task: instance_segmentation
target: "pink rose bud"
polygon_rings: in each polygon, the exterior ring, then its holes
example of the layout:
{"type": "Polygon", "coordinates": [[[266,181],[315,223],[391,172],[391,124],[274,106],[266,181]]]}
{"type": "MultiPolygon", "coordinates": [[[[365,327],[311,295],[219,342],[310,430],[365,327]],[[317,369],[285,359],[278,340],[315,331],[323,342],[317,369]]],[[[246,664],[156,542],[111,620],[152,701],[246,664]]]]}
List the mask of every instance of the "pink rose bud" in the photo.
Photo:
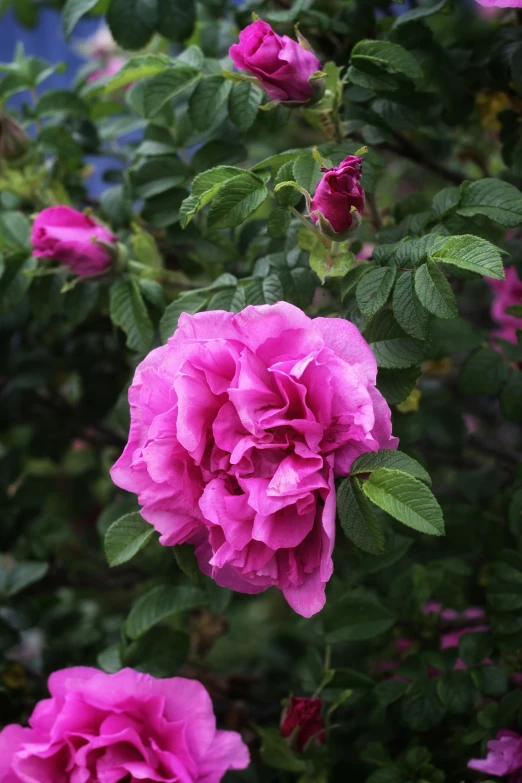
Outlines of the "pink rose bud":
{"type": "Polygon", "coordinates": [[[0,160],[11,162],[17,161],[25,155],[29,148],[29,138],[16,122],[8,114],[0,113],[0,160]]]}
{"type": "MultiPolygon", "coordinates": [[[[488,751],[486,759],[473,759],[468,762],[468,767],[478,771],[487,775],[493,775],[501,777],[509,775],[513,775],[522,769],[522,737],[518,734],[510,730],[502,729],[497,733],[496,738],[488,742],[488,751]]],[[[519,780],[518,775],[512,780],[519,780]]]]}
{"type": "Polygon", "coordinates": [[[249,752],[238,732],[218,730],[211,700],[205,688],[197,681],[179,677],[159,679],[127,668],[111,675],[89,667],[74,667],[53,673],[49,679],[50,698],[38,703],[29,719],[29,729],[13,723],[0,731],[0,781],[7,783],[29,782],[40,783],[87,783],[127,781],[171,781],[219,783],[229,769],[246,769],[249,764],[249,752]]]}
{"type": "Polygon", "coordinates": [[[266,22],[258,20],[241,31],[238,44],[232,46],[229,53],[236,67],[249,73],[257,78],[271,99],[285,103],[307,103],[319,99],[325,89],[320,80],[309,80],[312,75],[321,70],[320,62],[314,53],[286,35],[282,37],[276,34],[266,22]]]}
{"type": "Polygon", "coordinates": [[[331,169],[322,169],[324,175],[318,184],[311,205],[310,213],[314,222],[319,224],[321,231],[337,241],[344,239],[360,225],[360,216],[364,209],[365,203],[365,194],[360,182],[362,171],[362,158],[350,155],[337,166],[331,169]]]}
{"type": "Polygon", "coordinates": [[[35,257],[53,259],[70,267],[74,273],[81,277],[88,277],[101,274],[109,269],[116,254],[116,244],[119,240],[108,229],[98,223],[94,219],[67,206],[58,206],[43,210],[37,217],[34,223],[31,237],[35,257]],[[107,245],[115,246],[113,252],[107,245]]]}
{"type": "Polygon", "coordinates": [[[93,35],[79,43],[77,49],[86,57],[95,59],[100,58],[109,58],[117,52],[118,47],[108,27],[103,24],[93,35]]]}
{"type": "Polygon", "coordinates": [[[487,280],[494,293],[491,311],[491,317],[498,324],[500,328],[493,332],[493,336],[517,344],[517,330],[522,330],[522,318],[505,312],[507,309],[515,305],[522,305],[522,280],[518,277],[516,267],[512,266],[505,269],[506,276],[506,280],[487,280]]]}
{"type": "Polygon", "coordinates": [[[390,408],[376,387],[377,364],[371,349],[355,325],[344,319],[309,317],[288,302],[267,306],[251,306],[236,314],[220,311],[181,315],[176,332],[166,344],[151,352],[137,368],[129,393],[131,424],[127,447],[110,472],[115,485],[138,495],[143,517],[159,531],[161,545],[193,544],[201,569],[221,585],[252,595],[277,586],[293,609],[307,618],[321,610],[325,603],[325,587],[332,574],[336,515],[335,478],[347,475],[354,460],[363,453],[398,447],[398,440],[392,436],[390,408]]]}
{"type": "Polygon", "coordinates": [[[324,721],[322,715],[322,702],[320,698],[292,697],[286,707],[280,727],[281,734],[285,739],[295,735],[295,745],[299,751],[303,751],[309,741],[314,739],[321,744],[325,742],[326,737],[324,729],[324,721]]]}

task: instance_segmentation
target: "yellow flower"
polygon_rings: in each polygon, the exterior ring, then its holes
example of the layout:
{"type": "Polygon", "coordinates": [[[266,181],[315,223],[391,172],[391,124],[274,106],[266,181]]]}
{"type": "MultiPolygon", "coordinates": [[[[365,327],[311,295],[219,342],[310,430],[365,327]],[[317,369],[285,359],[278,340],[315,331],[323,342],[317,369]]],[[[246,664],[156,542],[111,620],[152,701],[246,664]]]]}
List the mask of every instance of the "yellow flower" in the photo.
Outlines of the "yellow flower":
{"type": "Polygon", "coordinates": [[[414,412],[418,411],[421,397],[422,396],[420,391],[416,387],[405,400],[401,403],[396,405],[397,410],[402,413],[407,413],[414,412]]]}
{"type": "Polygon", "coordinates": [[[511,107],[511,100],[507,93],[489,90],[485,90],[477,94],[476,99],[476,104],[481,123],[485,128],[496,131],[501,130],[501,124],[498,118],[501,113],[511,107]]]}

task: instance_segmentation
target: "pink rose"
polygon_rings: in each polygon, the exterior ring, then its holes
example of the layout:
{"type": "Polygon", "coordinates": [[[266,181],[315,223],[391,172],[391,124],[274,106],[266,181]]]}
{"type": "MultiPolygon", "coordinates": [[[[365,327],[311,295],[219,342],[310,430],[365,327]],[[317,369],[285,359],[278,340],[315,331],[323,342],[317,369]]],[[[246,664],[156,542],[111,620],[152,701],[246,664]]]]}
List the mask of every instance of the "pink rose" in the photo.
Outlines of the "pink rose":
{"type": "Polygon", "coordinates": [[[78,45],[79,51],[86,57],[94,59],[105,58],[109,58],[117,52],[118,47],[109,29],[106,25],[102,25],[95,33],[88,38],[82,41],[78,45]]]}
{"type": "Polygon", "coordinates": [[[475,0],[482,6],[488,8],[522,8],[522,0],[475,0]]]}
{"type": "Polygon", "coordinates": [[[391,435],[390,408],[376,388],[376,361],[366,341],[352,323],[341,319],[309,318],[293,305],[283,302],[270,306],[251,306],[236,315],[221,310],[180,317],[178,329],[166,345],[155,350],[138,366],[129,394],[132,418],[128,445],[110,473],[117,486],[138,494],[143,516],[161,533],[160,541],[165,546],[194,542],[201,568],[220,584],[242,592],[257,593],[277,585],[293,609],[307,618],[320,610],[325,604],[325,586],[332,574],[336,508],[334,476],[346,476],[355,458],[365,452],[397,448],[398,440],[391,435]]]}
{"type": "MultiPolygon", "coordinates": [[[[128,61],[125,57],[119,56],[115,56],[110,58],[109,58],[103,67],[97,69],[88,75],[87,82],[91,83],[101,78],[113,76],[121,70],[128,61]]],[[[130,83],[127,88],[131,86],[130,83]]]]}
{"type": "Polygon", "coordinates": [[[331,169],[322,169],[324,175],[318,184],[311,205],[311,215],[314,222],[319,224],[322,231],[337,240],[341,240],[359,225],[360,217],[365,205],[365,193],[360,183],[362,164],[362,158],[350,155],[337,166],[331,169]]]}
{"type": "Polygon", "coordinates": [[[111,232],[90,217],[67,206],[58,206],[45,209],[39,214],[34,222],[31,239],[34,250],[34,256],[38,258],[50,258],[67,265],[80,277],[87,277],[103,273],[112,265],[112,258],[108,249],[96,241],[100,241],[114,245],[118,240],[111,232]]]}
{"type": "Polygon", "coordinates": [[[258,20],[241,31],[238,44],[231,46],[229,54],[237,68],[248,72],[257,78],[271,99],[276,101],[305,103],[314,98],[320,97],[315,88],[318,82],[310,82],[310,77],[321,69],[321,64],[316,56],[297,42],[287,36],[278,36],[266,22],[258,20]]]}
{"type": "Polygon", "coordinates": [[[217,730],[211,700],[205,689],[199,682],[182,678],[157,679],[127,668],[115,674],[106,674],[93,668],[77,667],[56,672],[48,679],[51,698],[38,703],[29,720],[30,729],[11,724],[0,733],[0,783],[106,783],[150,781],[161,783],[219,783],[228,769],[245,769],[249,763],[249,751],[237,732],[217,730]]]}
{"type": "Polygon", "coordinates": [[[506,309],[514,305],[522,305],[522,281],[518,276],[516,268],[513,266],[506,268],[506,280],[494,280],[488,279],[489,286],[493,289],[494,295],[491,311],[492,319],[502,327],[494,332],[495,336],[513,343],[517,343],[516,329],[522,329],[522,318],[506,314],[506,309]]]}
{"type": "MultiPolygon", "coordinates": [[[[495,739],[488,742],[488,753],[486,759],[473,759],[468,762],[468,767],[475,770],[482,772],[488,775],[505,776],[518,772],[522,767],[522,737],[518,734],[510,730],[502,729],[498,733],[495,739]]],[[[512,779],[517,781],[521,777],[517,775],[512,779]]]]}

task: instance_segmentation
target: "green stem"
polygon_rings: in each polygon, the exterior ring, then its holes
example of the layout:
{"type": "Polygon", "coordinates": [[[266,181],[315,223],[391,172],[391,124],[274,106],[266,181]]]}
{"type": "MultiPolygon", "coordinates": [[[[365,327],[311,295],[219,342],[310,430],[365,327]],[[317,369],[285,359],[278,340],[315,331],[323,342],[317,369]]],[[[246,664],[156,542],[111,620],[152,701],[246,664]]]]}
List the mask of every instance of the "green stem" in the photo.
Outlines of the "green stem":
{"type": "Polygon", "coordinates": [[[308,230],[312,232],[323,245],[330,250],[331,244],[327,238],[317,229],[315,225],[311,220],[307,218],[294,207],[290,205],[289,209],[295,217],[296,217],[305,225],[308,230]]]}

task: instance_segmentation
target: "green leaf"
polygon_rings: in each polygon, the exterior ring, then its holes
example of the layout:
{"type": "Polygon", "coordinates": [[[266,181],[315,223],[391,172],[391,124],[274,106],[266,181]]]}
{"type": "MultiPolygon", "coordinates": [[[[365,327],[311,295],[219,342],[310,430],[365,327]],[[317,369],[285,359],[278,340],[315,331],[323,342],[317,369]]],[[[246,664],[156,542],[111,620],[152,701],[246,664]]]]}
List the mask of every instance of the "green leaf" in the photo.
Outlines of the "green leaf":
{"type": "Polygon", "coordinates": [[[183,201],[180,211],[180,220],[182,228],[186,227],[194,215],[207,204],[211,201],[221,188],[229,181],[239,176],[244,174],[244,170],[230,166],[220,166],[197,175],[193,181],[191,195],[183,201]]]}
{"type": "Polygon", "coordinates": [[[386,303],[395,281],[396,269],[380,267],[372,269],[361,278],[357,287],[356,294],[356,299],[360,310],[366,318],[371,319],[386,303]]]}
{"type": "Polygon", "coordinates": [[[463,365],[459,378],[459,389],[464,393],[479,395],[491,395],[499,392],[508,375],[507,365],[502,355],[491,347],[481,347],[471,353],[463,365]]]}
{"type": "Polygon", "coordinates": [[[166,308],[161,320],[159,329],[162,342],[166,343],[169,338],[173,335],[177,328],[180,315],[184,312],[191,314],[195,314],[204,308],[209,299],[208,293],[202,293],[196,292],[186,295],[175,300],[166,308]]]}
{"type": "Polygon", "coordinates": [[[31,585],[41,580],[48,573],[48,564],[44,562],[30,561],[21,561],[4,563],[4,558],[0,558],[0,595],[7,597],[12,597],[31,585]]]}
{"type": "Polygon", "coordinates": [[[297,756],[282,736],[278,728],[267,728],[255,727],[262,741],[261,756],[266,765],[291,772],[302,772],[306,770],[306,764],[305,760],[297,756]]]}
{"type": "Polygon", "coordinates": [[[240,225],[264,202],[268,195],[268,191],[263,181],[255,175],[249,172],[245,173],[224,184],[212,201],[208,215],[207,224],[209,228],[228,228],[240,225]]]}
{"type": "Polygon", "coordinates": [[[89,111],[88,107],[82,99],[72,91],[55,89],[57,90],[49,90],[43,93],[39,99],[35,110],[39,117],[56,113],[66,113],[76,115],[86,115],[89,111]]]}
{"type": "Polygon", "coordinates": [[[157,0],[158,17],[156,28],[161,35],[172,41],[179,42],[183,42],[191,36],[196,22],[196,4],[195,0],[157,0]]]}
{"type": "Polygon", "coordinates": [[[128,279],[115,284],[111,289],[110,302],[110,317],[114,324],[121,327],[127,336],[127,345],[129,349],[141,353],[145,353],[150,349],[153,338],[153,326],[137,282],[136,280],[128,279]]]}
{"type": "Polygon", "coordinates": [[[31,230],[31,224],[25,215],[20,212],[2,210],[0,213],[0,251],[29,251],[31,247],[31,242],[30,238],[31,230]]]}
{"type": "Polygon", "coordinates": [[[293,177],[298,184],[310,193],[314,191],[317,184],[321,178],[321,172],[319,164],[311,153],[305,153],[297,158],[293,163],[293,177]]]}
{"type": "Polygon", "coordinates": [[[277,274],[273,273],[264,278],[262,282],[262,288],[266,304],[274,304],[280,301],[284,300],[284,290],[281,282],[277,274]]]}
{"type": "Polygon", "coordinates": [[[101,651],[97,657],[97,666],[105,672],[111,674],[118,672],[123,668],[123,663],[121,659],[121,644],[113,644],[101,651]]]}
{"type": "Polygon", "coordinates": [[[480,214],[507,228],[516,227],[522,223],[522,195],[516,187],[499,179],[486,178],[470,183],[465,183],[461,186],[462,194],[460,204],[457,210],[458,214],[469,217],[480,214]]]}
{"type": "Polygon", "coordinates": [[[427,311],[440,318],[452,319],[458,316],[458,310],[455,296],[448,281],[435,262],[428,259],[426,263],[421,266],[416,270],[415,277],[415,290],[420,302],[427,311]]]}
{"type": "Polygon", "coordinates": [[[329,269],[328,262],[328,250],[320,239],[316,239],[310,252],[309,263],[310,267],[317,275],[322,284],[324,284],[329,269]]]}
{"type": "Polygon", "coordinates": [[[205,605],[207,599],[204,591],[197,587],[189,586],[181,586],[163,585],[154,588],[145,594],[134,604],[126,621],[125,628],[127,635],[132,639],[137,639],[158,623],[177,613],[194,609],[205,605]]]}
{"type": "Polygon", "coordinates": [[[325,627],[326,635],[325,639],[328,644],[357,641],[363,641],[371,639],[387,631],[395,623],[395,618],[382,604],[371,598],[361,595],[354,595],[343,599],[327,607],[325,611],[325,627]]]}
{"type": "Polygon", "coordinates": [[[210,128],[216,119],[219,112],[223,105],[227,102],[232,86],[230,82],[225,80],[222,76],[214,75],[203,79],[198,84],[192,94],[189,101],[189,114],[192,124],[196,130],[204,131],[210,128]]]}
{"type": "Polygon", "coordinates": [[[500,399],[501,409],[503,414],[508,421],[522,422],[522,372],[515,369],[510,375],[506,383],[502,389],[500,399]]]}
{"type": "Polygon", "coordinates": [[[176,65],[176,66],[165,70],[145,82],[139,83],[144,86],[143,108],[145,117],[149,119],[156,117],[167,103],[195,84],[200,79],[200,72],[196,69],[188,65],[176,65]]]}
{"type": "Polygon", "coordinates": [[[360,483],[357,479],[348,478],[341,483],[337,492],[337,511],[342,529],[348,538],[358,547],[368,553],[378,555],[385,551],[385,537],[374,510],[362,491],[360,483]]]}
{"type": "Polygon", "coordinates": [[[491,664],[485,664],[476,668],[473,674],[482,695],[489,698],[499,698],[505,694],[509,687],[509,681],[506,672],[499,666],[491,664]]]}
{"type": "Polygon", "coordinates": [[[406,473],[422,481],[430,486],[431,484],[431,477],[423,467],[414,459],[402,452],[395,450],[381,450],[376,452],[369,452],[358,457],[351,466],[350,471],[351,475],[358,475],[373,472],[381,468],[389,468],[406,473]]]}
{"type": "Polygon", "coordinates": [[[245,132],[249,130],[254,123],[257,116],[258,110],[263,98],[263,91],[256,85],[249,82],[238,82],[233,85],[229,95],[228,104],[229,116],[240,132],[245,132]]]}
{"type": "Polygon", "coordinates": [[[384,91],[398,91],[399,85],[394,77],[382,72],[378,76],[372,73],[368,73],[352,65],[348,69],[347,74],[347,78],[349,82],[359,87],[377,92],[384,91]]]}
{"type": "Polygon", "coordinates": [[[417,59],[408,51],[398,44],[380,40],[364,40],[358,42],[352,50],[351,59],[351,64],[360,69],[369,71],[376,66],[381,68],[390,73],[396,73],[409,79],[416,80],[422,78],[422,69],[417,59]]]}
{"type": "Polygon", "coordinates": [[[380,369],[378,374],[377,383],[377,388],[387,401],[389,405],[395,405],[405,400],[416,386],[417,381],[421,374],[421,367],[414,366],[408,369],[380,369]]]}
{"type": "Polygon", "coordinates": [[[171,677],[176,675],[180,668],[186,663],[190,648],[190,638],[188,634],[178,630],[162,627],[153,627],[145,634],[130,644],[125,651],[124,665],[159,678],[171,677]]]}
{"type": "Polygon", "coordinates": [[[156,240],[152,235],[138,224],[133,224],[133,233],[131,239],[131,243],[135,259],[139,262],[154,269],[161,269],[163,266],[163,260],[158,248],[156,240]]]}
{"type": "Polygon", "coordinates": [[[397,679],[388,679],[375,686],[373,690],[373,694],[381,707],[386,707],[399,700],[404,694],[408,687],[408,683],[403,680],[397,679]]]}
{"type": "Polygon", "coordinates": [[[170,58],[165,55],[159,54],[134,55],[128,61],[108,83],[104,89],[104,94],[109,95],[129,84],[136,82],[142,79],[149,78],[166,70],[172,62],[170,58]]]}
{"type": "Polygon", "coordinates": [[[469,633],[465,633],[460,639],[458,644],[459,656],[467,666],[472,667],[480,665],[491,653],[493,649],[493,641],[490,633],[479,631],[472,631],[471,628],[469,633]]]}
{"type": "Polygon", "coordinates": [[[67,0],[62,12],[62,25],[65,36],[68,40],[70,36],[79,20],[91,10],[94,8],[98,1],[99,0],[67,0]]]}
{"type": "Polygon", "coordinates": [[[437,680],[422,679],[412,684],[403,698],[401,707],[404,720],[412,731],[421,732],[428,731],[438,725],[444,717],[446,711],[438,696],[438,685],[437,680]]]}
{"type": "Polygon", "coordinates": [[[432,203],[432,211],[439,220],[456,208],[460,201],[461,195],[460,187],[446,187],[437,193],[434,197],[432,203]]]}
{"type": "Polygon", "coordinates": [[[449,0],[439,0],[431,5],[413,9],[397,16],[393,24],[393,29],[410,22],[415,22],[432,16],[443,11],[448,4],[449,0]]]}
{"type": "Polygon", "coordinates": [[[111,524],[105,535],[104,544],[107,561],[111,567],[122,565],[132,559],[150,540],[154,532],[154,528],[142,518],[138,512],[133,512],[125,515],[111,524]]]}
{"type": "Polygon", "coordinates": [[[470,674],[466,671],[455,670],[445,673],[438,681],[438,694],[441,701],[444,706],[450,713],[457,714],[469,714],[473,707],[476,696],[476,689],[470,674]]]}
{"type": "Polygon", "coordinates": [[[379,507],[404,524],[420,532],[438,536],[444,534],[444,523],[441,509],[437,501],[429,489],[420,481],[415,478],[400,471],[381,468],[370,475],[369,479],[363,484],[363,490],[368,498],[379,507]]]}
{"type": "Polygon", "coordinates": [[[429,317],[428,313],[421,304],[415,292],[414,285],[414,276],[412,272],[406,272],[399,277],[395,286],[393,296],[393,313],[398,323],[407,334],[418,339],[427,339],[429,334],[428,329],[429,317]]]}
{"type": "Polygon", "coordinates": [[[386,309],[379,312],[372,320],[364,333],[365,337],[369,343],[377,361],[378,366],[387,369],[396,369],[407,368],[417,364],[425,355],[425,343],[410,337],[401,329],[395,320],[391,311],[386,309]]]}
{"type": "Polygon", "coordinates": [[[499,250],[492,244],[486,240],[470,235],[449,237],[442,247],[430,256],[434,260],[472,271],[492,279],[505,279],[503,264],[499,250]]]}
{"type": "Polygon", "coordinates": [[[157,0],[111,0],[107,16],[107,21],[114,39],[123,49],[134,50],[143,48],[149,41],[154,32],[158,18],[157,0]]]}
{"type": "Polygon", "coordinates": [[[176,156],[158,157],[143,160],[131,173],[131,180],[133,187],[134,195],[139,198],[147,199],[159,194],[180,186],[187,180],[188,176],[187,166],[176,156]]]}
{"type": "Polygon", "coordinates": [[[281,206],[278,206],[273,209],[268,218],[267,228],[269,233],[272,238],[278,238],[284,236],[291,222],[291,213],[285,208],[281,206]]]}

